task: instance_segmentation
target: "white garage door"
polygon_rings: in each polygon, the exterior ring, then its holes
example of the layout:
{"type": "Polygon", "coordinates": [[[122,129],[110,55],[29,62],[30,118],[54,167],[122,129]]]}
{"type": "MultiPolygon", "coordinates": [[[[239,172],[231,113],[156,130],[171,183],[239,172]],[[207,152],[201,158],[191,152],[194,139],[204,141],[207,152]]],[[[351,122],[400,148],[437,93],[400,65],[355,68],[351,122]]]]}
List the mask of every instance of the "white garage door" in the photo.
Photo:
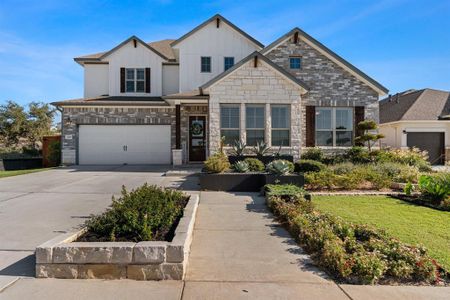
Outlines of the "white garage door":
{"type": "Polygon", "coordinates": [[[79,164],[170,164],[171,156],[171,147],[170,142],[171,138],[170,125],[79,125],[79,164]]]}

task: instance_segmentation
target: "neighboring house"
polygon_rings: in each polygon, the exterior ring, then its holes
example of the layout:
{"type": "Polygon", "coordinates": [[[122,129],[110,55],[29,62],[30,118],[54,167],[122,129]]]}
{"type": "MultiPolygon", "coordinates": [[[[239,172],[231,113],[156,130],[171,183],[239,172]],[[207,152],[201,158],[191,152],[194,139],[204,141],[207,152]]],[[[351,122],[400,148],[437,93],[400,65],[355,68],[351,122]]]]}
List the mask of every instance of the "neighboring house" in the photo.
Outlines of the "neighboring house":
{"type": "Polygon", "coordinates": [[[134,35],[109,51],[75,58],[76,62],[85,68],[84,98],[52,103],[62,110],[62,131],[63,135],[62,158],[64,164],[160,164],[202,161],[209,155],[219,151],[221,137],[225,137],[225,143],[229,146],[236,140],[242,140],[251,146],[262,140],[274,148],[297,158],[305,147],[318,146],[333,149],[351,146],[355,135],[354,125],[365,118],[379,120],[378,98],[388,93],[385,88],[303,31],[295,28],[266,47],[220,15],[215,15],[177,40],[164,40],[147,44],[134,35]]]}
{"type": "Polygon", "coordinates": [[[429,159],[432,164],[442,164],[450,159],[450,92],[431,89],[424,89],[420,90],[410,90],[394,95],[380,101],[380,132],[386,136],[382,141],[382,145],[397,148],[401,148],[416,147],[428,151],[429,159]]]}

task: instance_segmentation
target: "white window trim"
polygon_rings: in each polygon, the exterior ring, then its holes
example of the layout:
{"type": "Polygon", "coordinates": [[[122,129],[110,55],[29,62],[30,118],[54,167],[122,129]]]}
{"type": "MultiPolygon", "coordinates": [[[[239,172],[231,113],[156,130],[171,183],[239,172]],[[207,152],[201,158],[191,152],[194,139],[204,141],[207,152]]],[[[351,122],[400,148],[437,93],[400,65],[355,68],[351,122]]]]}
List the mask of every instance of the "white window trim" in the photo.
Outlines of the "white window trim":
{"type": "MultiPolygon", "coordinates": [[[[287,104],[276,104],[270,106],[271,120],[271,136],[273,136],[272,132],[275,131],[288,131],[288,137],[289,135],[288,141],[289,139],[289,145],[285,145],[281,146],[282,147],[291,147],[291,105],[287,104]],[[273,128],[273,123],[272,108],[274,107],[287,107],[288,111],[288,127],[284,128],[273,128]]],[[[271,146],[274,147],[280,147],[279,145],[273,145],[273,139],[271,142],[271,146]]]]}
{"type": "Polygon", "coordinates": [[[302,57],[300,56],[296,56],[292,55],[294,56],[289,56],[289,69],[294,70],[301,70],[302,68],[302,57]],[[291,68],[291,59],[298,59],[300,60],[299,64],[299,68],[291,68]]]}
{"type": "Polygon", "coordinates": [[[145,68],[125,68],[125,92],[128,93],[145,93],[145,84],[146,80],[145,76],[146,76],[145,72],[145,68]],[[142,82],[144,83],[144,87],[143,91],[137,91],[137,82],[142,82]],[[142,79],[138,79],[137,76],[137,70],[143,70],[144,74],[144,78],[142,79]],[[129,79],[127,78],[128,70],[133,70],[134,75],[134,79],[129,79]],[[134,86],[133,91],[129,91],[127,90],[128,86],[127,83],[129,82],[134,82],[134,86]]]}
{"type": "Polygon", "coordinates": [[[348,110],[350,111],[350,115],[352,118],[352,124],[354,123],[354,108],[352,107],[316,107],[316,111],[322,109],[331,109],[331,129],[318,129],[316,128],[316,124],[314,124],[315,128],[315,135],[317,131],[328,132],[332,131],[332,139],[333,141],[332,146],[322,145],[318,145],[316,144],[317,147],[330,148],[347,148],[352,146],[353,144],[354,138],[354,134],[355,134],[353,126],[351,128],[351,130],[336,129],[336,110],[340,110],[343,109],[348,110]],[[341,146],[343,145],[336,146],[336,132],[340,131],[344,132],[349,131],[353,132],[352,133],[352,145],[346,146],[341,146]]]}

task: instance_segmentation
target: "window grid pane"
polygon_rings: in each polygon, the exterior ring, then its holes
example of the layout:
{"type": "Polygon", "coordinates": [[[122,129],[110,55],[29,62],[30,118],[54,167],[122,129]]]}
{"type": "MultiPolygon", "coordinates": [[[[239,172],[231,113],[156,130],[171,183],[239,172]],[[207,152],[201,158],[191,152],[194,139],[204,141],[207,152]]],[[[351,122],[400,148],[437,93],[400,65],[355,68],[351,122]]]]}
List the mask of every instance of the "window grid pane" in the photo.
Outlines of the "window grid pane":
{"type": "Polygon", "coordinates": [[[285,105],[287,106],[272,106],[271,108],[272,124],[272,128],[287,129],[289,129],[290,125],[289,106],[285,105]]]}
{"type": "Polygon", "coordinates": [[[211,57],[201,57],[201,72],[211,72],[211,57]]]}
{"type": "Polygon", "coordinates": [[[318,108],[317,110],[316,108],[316,130],[322,130],[320,129],[327,130],[331,130],[332,128],[332,112],[331,108],[325,108],[327,109],[322,108],[318,108]]]}
{"type": "Polygon", "coordinates": [[[224,60],[224,69],[225,71],[232,67],[234,64],[234,57],[225,57],[224,60]]]}
{"type": "Polygon", "coordinates": [[[249,129],[264,129],[265,117],[265,107],[263,106],[246,106],[246,128],[249,129]]]}
{"type": "Polygon", "coordinates": [[[272,130],[272,146],[290,146],[290,130],[272,130]]]}
{"type": "Polygon", "coordinates": [[[221,130],[221,137],[224,137],[224,144],[228,146],[233,145],[235,142],[240,140],[240,134],[239,130],[232,130],[225,129],[221,130]]]}
{"type": "Polygon", "coordinates": [[[315,134],[317,146],[337,146],[335,147],[344,146],[351,146],[353,143],[353,108],[316,108],[316,132],[315,134]]]}
{"type": "Polygon", "coordinates": [[[246,130],[246,144],[249,146],[254,146],[259,142],[264,142],[264,138],[265,132],[264,130],[255,130],[251,129],[253,130],[246,130]]]}
{"type": "Polygon", "coordinates": [[[239,124],[240,120],[239,121],[240,111],[239,113],[240,108],[238,107],[232,107],[222,106],[221,109],[221,128],[224,129],[238,129],[240,128],[239,124]]]}
{"type": "Polygon", "coordinates": [[[301,58],[299,57],[291,57],[290,60],[290,68],[293,69],[300,69],[301,67],[301,58]]]}
{"type": "Polygon", "coordinates": [[[126,92],[135,92],[135,85],[134,81],[128,81],[127,79],[126,84],[126,92]]]}

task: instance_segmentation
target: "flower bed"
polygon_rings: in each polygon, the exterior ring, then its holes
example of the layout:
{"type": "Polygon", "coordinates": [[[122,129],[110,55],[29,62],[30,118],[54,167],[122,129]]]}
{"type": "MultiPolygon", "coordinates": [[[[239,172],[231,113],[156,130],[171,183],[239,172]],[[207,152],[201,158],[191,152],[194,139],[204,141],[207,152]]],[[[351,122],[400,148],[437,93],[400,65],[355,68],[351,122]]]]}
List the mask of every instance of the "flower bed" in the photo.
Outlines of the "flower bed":
{"type": "Polygon", "coordinates": [[[176,191],[162,189],[157,187],[145,185],[129,193],[124,190],[121,198],[114,200],[111,209],[100,215],[94,216],[86,223],[86,227],[81,230],[62,235],[41,245],[36,248],[36,277],[43,277],[92,279],[90,278],[115,279],[126,278],[140,280],[183,279],[187,262],[198,203],[198,195],[191,195],[188,201],[188,196],[176,191]]]}
{"type": "Polygon", "coordinates": [[[274,213],[287,227],[291,233],[316,262],[330,274],[340,281],[355,284],[372,284],[376,283],[385,284],[395,283],[436,284],[449,282],[449,274],[432,259],[424,248],[408,245],[388,236],[385,232],[366,226],[352,224],[341,219],[318,211],[310,201],[305,201],[301,193],[288,196],[273,192],[273,188],[266,194],[268,206],[274,213]]]}

